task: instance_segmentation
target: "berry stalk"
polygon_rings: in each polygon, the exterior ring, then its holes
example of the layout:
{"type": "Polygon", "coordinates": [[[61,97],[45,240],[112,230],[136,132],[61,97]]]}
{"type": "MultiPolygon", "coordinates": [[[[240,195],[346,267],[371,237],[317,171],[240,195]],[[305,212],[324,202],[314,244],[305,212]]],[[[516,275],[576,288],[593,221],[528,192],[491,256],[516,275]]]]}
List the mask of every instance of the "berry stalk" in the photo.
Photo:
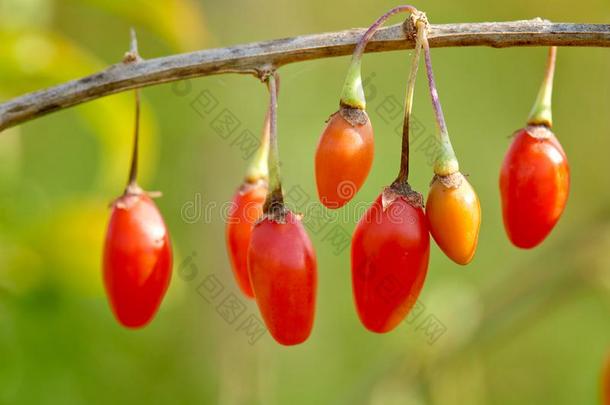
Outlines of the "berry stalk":
{"type": "MultiPolygon", "coordinates": [[[[138,163],[139,141],[140,103],[140,92],[137,88],[134,90],[135,100],[135,116],[134,133],[132,157],[127,186],[125,190],[125,194],[137,194],[141,192],[140,188],[137,184],[138,163]]],[[[135,30],[132,28],[130,31],[131,38],[130,51],[125,54],[124,59],[124,63],[134,63],[142,60],[138,51],[138,44],[135,30]]]]}
{"type": "Polygon", "coordinates": [[[435,159],[434,168],[435,175],[446,176],[459,171],[459,165],[449,137],[448,131],[441,106],[435,81],[432,66],[430,47],[427,37],[427,27],[425,22],[420,20],[416,22],[418,40],[420,41],[424,49],[425,63],[428,79],[428,83],[433,107],[435,114],[438,131],[438,138],[440,145],[440,151],[435,159]]]}
{"type": "Polygon", "coordinates": [[[269,132],[268,171],[269,169],[269,189],[264,208],[264,213],[269,213],[277,208],[282,208],[284,202],[280,174],[280,165],[278,144],[277,135],[277,94],[279,77],[275,71],[267,79],[267,83],[270,95],[269,114],[270,119],[269,132]]]}
{"type": "Polygon", "coordinates": [[[557,47],[554,46],[549,48],[545,75],[542,83],[535,103],[531,111],[527,124],[530,125],[543,125],[549,128],[552,128],[552,108],[551,110],[554,73],[555,69],[557,47]]]}
{"type": "Polygon", "coordinates": [[[404,113],[402,136],[401,162],[398,176],[396,180],[397,183],[404,183],[408,182],[409,170],[409,141],[410,121],[412,113],[414,91],[419,65],[420,57],[422,46],[418,37],[414,50],[406,91],[404,113]]]}
{"type": "Polygon", "coordinates": [[[412,14],[418,12],[415,7],[408,5],[401,5],[390,10],[376,20],[367,30],[363,35],[356,46],[353,53],[352,58],[344,84],[340,101],[341,105],[364,110],[366,106],[366,102],[361,77],[361,62],[364,51],[368,43],[378,29],[392,16],[401,12],[408,12],[412,14]]]}
{"type": "Polygon", "coordinates": [[[139,141],[139,132],[140,110],[140,94],[138,89],[134,90],[135,100],[135,119],[134,130],[133,147],[130,170],[128,179],[127,188],[130,189],[137,186],[138,159],[139,141]]]}

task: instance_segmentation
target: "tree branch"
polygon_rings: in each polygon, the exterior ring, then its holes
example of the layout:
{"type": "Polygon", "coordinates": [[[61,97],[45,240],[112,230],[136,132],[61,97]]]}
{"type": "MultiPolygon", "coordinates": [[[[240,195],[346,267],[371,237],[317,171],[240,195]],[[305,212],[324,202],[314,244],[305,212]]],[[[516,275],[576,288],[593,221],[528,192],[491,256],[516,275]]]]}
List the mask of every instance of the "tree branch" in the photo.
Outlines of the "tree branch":
{"type": "MultiPolygon", "coordinates": [[[[261,71],[291,63],[351,54],[364,29],[352,29],[338,32],[317,34],[253,43],[231,47],[198,51],[147,60],[134,64],[119,63],[92,75],[18,97],[0,105],[0,131],[32,119],[91,100],[130,89],[195,77],[226,73],[242,73],[258,75],[261,71]]],[[[555,23],[537,18],[532,20],[491,23],[470,23],[431,25],[429,39],[430,47],[489,46],[498,48],[520,46],[575,46],[610,47],[610,25],[591,24],[555,23]]],[[[367,48],[367,52],[377,52],[413,48],[414,42],[403,28],[403,24],[398,24],[377,31],[367,48]]]]}

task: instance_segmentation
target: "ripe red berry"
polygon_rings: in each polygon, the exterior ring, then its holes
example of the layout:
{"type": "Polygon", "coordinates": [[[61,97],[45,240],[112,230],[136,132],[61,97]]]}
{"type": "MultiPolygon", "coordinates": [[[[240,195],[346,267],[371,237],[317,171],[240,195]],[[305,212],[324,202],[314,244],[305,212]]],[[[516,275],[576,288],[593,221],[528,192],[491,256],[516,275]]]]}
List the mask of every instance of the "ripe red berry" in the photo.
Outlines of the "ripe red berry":
{"type": "Polygon", "coordinates": [[[343,106],[341,112],[334,113],[329,120],[320,138],[315,155],[315,171],[318,194],[321,202],[328,208],[338,208],[349,202],[361,187],[368,175],[373,162],[374,150],[373,130],[367,115],[363,110],[351,109],[343,106]],[[351,110],[354,115],[359,116],[359,121],[350,122],[343,116],[344,112],[351,110]]]}
{"type": "Polygon", "coordinates": [[[248,250],[254,225],[263,213],[263,206],[267,192],[267,182],[264,180],[259,180],[254,183],[244,182],[234,195],[227,220],[226,233],[226,241],[234,275],[238,285],[243,294],[250,298],[254,297],[250,281],[247,264],[248,250]]]}
{"type": "Polygon", "coordinates": [[[365,327],[373,332],[382,333],[388,332],[398,325],[416,302],[426,277],[429,259],[430,244],[427,222],[422,206],[420,194],[417,201],[404,195],[397,194],[388,188],[376,200],[358,223],[353,236],[351,253],[353,292],[358,314],[365,327]]]}
{"type": "Polygon", "coordinates": [[[104,282],[111,307],[118,321],[123,325],[130,328],[142,327],[149,323],[157,311],[168,287],[171,277],[172,255],[168,232],[162,217],[156,206],[149,196],[142,192],[122,196],[114,202],[105,242],[103,261],[104,282]]]}
{"type": "MultiPolygon", "coordinates": [[[[133,152],[127,187],[123,195],[114,201],[105,241],[103,260],[103,270],[104,282],[110,305],[118,321],[123,325],[130,328],[139,328],[149,323],[157,311],[166,292],[171,278],[172,255],[168,232],[162,217],[154,202],[137,184],[140,102],[139,91],[135,89],[135,123],[133,152]]],[[[134,31],[132,31],[132,54],[138,58],[134,31]]]]}
{"type": "Polygon", "coordinates": [[[268,330],[275,340],[284,345],[296,345],[306,340],[311,332],[314,320],[317,283],[317,271],[316,258],[312,245],[299,217],[286,209],[284,219],[280,221],[267,216],[254,226],[249,251],[249,273],[256,300],[268,330]]]}
{"type": "Polygon", "coordinates": [[[515,137],[503,162],[500,177],[500,186],[504,223],[509,238],[514,245],[521,248],[531,248],[542,242],[551,231],[557,222],[565,207],[569,191],[569,168],[566,156],[559,142],[550,130],[542,125],[520,130],[515,137]]]}
{"type": "Polygon", "coordinates": [[[500,175],[500,186],[504,223],[509,238],[514,245],[521,248],[531,248],[542,242],[555,226],[565,207],[568,197],[570,181],[570,172],[565,152],[551,130],[552,124],[552,112],[551,105],[553,81],[556,57],[556,47],[550,47],[545,75],[535,103],[529,118],[527,127],[518,131],[504,159],[500,175]]]}

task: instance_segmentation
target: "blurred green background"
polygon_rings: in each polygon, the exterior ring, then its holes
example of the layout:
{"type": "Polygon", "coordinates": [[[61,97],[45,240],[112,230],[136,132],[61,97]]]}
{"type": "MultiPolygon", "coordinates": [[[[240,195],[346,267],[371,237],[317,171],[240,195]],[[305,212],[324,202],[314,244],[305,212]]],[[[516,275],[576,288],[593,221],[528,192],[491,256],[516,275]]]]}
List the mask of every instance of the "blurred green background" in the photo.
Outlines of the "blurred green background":
{"type": "MultiPolygon", "coordinates": [[[[133,123],[133,94],[127,93],[108,97],[27,123],[0,134],[0,404],[208,403],[213,404],[594,404],[599,402],[599,375],[610,341],[610,192],[607,169],[610,146],[610,55],[606,49],[559,49],[554,98],[555,130],[569,157],[573,183],[567,209],[551,236],[537,249],[523,252],[511,246],[503,232],[497,184],[499,167],[513,131],[524,124],[542,76],[546,49],[434,48],[435,72],[449,128],[462,168],[480,195],[483,217],[478,254],[467,268],[452,264],[434,245],[427,281],[415,310],[407,321],[387,336],[368,333],[359,323],[352,303],[348,248],[343,251],[329,232],[350,234],[359,214],[397,174],[401,139],[396,135],[410,55],[407,51],[365,55],[364,63],[370,114],[376,134],[376,159],[367,183],[349,207],[332,214],[327,228],[309,225],[319,260],[319,286],[316,322],[311,338],[299,347],[281,347],[268,335],[251,334],[245,322],[259,316],[255,304],[242,298],[233,281],[225,251],[222,207],[242,180],[246,164],[236,139],[244,129],[259,134],[267,101],[266,88],[250,76],[222,75],[144,89],[141,183],[146,189],[164,191],[158,203],[172,234],[175,255],[174,278],[157,318],[144,330],[127,331],[117,325],[107,305],[101,284],[100,257],[110,201],[122,192],[127,173],[133,123]],[[233,133],[219,131],[217,116],[233,118],[233,133]]],[[[143,58],[274,38],[366,26],[396,3],[385,0],[365,3],[313,0],[304,2],[212,0],[0,0],[0,100],[98,71],[120,60],[128,47],[129,26],[137,28],[143,58]]],[[[312,156],[325,119],[335,110],[349,58],[343,57],[283,66],[279,113],[279,130],[284,184],[290,205],[316,201],[312,156]]],[[[427,12],[432,23],[516,20],[541,16],[556,21],[603,23],[610,20],[608,0],[521,0],[506,2],[432,0],[414,5],[427,12]]],[[[420,73],[414,112],[421,129],[413,141],[412,185],[424,193],[432,174],[424,144],[435,131],[430,101],[420,73]]]]}

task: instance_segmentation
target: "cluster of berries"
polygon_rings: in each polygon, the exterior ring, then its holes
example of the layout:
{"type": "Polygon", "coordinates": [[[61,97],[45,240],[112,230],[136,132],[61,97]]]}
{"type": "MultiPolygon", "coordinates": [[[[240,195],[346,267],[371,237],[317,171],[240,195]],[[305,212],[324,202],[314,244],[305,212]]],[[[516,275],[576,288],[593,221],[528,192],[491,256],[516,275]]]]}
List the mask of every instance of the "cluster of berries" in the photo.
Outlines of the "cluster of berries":
{"type": "MultiPolygon", "coordinates": [[[[358,222],[352,238],[351,257],[353,292],[358,314],[363,325],[372,332],[383,333],[392,330],[403,320],[419,296],[427,274],[430,252],[430,235],[445,254],[457,264],[467,265],[476,252],[481,220],[480,204],[476,192],[462,173],[450,140],[433,74],[426,16],[411,6],[398,6],[380,17],[363,35],[354,51],[340,100],[340,109],[330,117],[318,143],[315,158],[315,177],[320,200],[328,209],[337,209],[348,203],[365,182],[373,162],[374,151],[373,130],[367,112],[361,77],[361,59],[367,44],[382,24],[395,13],[407,12],[415,44],[406,92],[400,167],[397,178],[385,188],[358,222]],[[409,184],[409,131],[415,84],[422,50],[424,55],[428,85],[438,127],[439,152],[434,161],[434,172],[426,202],[409,184]],[[391,283],[392,295],[379,294],[386,283],[391,283]]],[[[281,344],[294,345],[305,341],[311,333],[314,319],[317,283],[316,253],[299,216],[285,207],[281,183],[277,133],[277,103],[279,80],[276,71],[269,71],[261,78],[268,85],[270,100],[260,147],[234,197],[226,228],[227,246],[236,281],[245,296],[255,299],[270,334],[281,344]]],[[[516,133],[502,166],[500,184],[505,228],[512,243],[521,248],[531,248],[541,243],[555,225],[565,206],[569,188],[569,169],[564,151],[551,131],[551,97],[556,50],[553,46],[550,53],[544,81],[526,127],[516,133]]],[[[171,273],[171,247],[163,220],[152,200],[135,182],[138,137],[136,116],[136,132],[131,176],[124,195],[115,201],[108,231],[104,256],[104,278],[111,306],[118,320],[127,327],[142,327],[153,317],[167,289],[171,273]]]]}

